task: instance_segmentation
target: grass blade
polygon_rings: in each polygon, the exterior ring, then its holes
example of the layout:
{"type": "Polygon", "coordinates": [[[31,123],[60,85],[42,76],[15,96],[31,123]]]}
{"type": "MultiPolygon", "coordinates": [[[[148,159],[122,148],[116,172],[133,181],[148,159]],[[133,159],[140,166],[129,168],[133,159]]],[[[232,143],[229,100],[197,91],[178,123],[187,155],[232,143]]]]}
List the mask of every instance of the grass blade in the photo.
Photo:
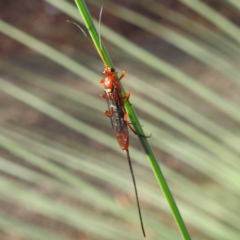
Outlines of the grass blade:
{"type": "MultiPolygon", "coordinates": [[[[156,160],[151,148],[146,138],[139,137],[139,139],[150,163],[156,178],[168,202],[173,214],[182,235],[184,239],[191,239],[179,211],[170,191],[163,175],[156,160]]],[[[85,22],[86,26],[93,41],[98,52],[107,63],[112,67],[111,61],[104,47],[101,51],[99,40],[99,37],[95,27],[91,19],[91,17],[85,4],[84,1],[74,0],[85,22]]],[[[135,113],[129,103],[126,102],[124,103],[130,119],[136,131],[144,136],[144,133],[139,122],[135,113]]]]}

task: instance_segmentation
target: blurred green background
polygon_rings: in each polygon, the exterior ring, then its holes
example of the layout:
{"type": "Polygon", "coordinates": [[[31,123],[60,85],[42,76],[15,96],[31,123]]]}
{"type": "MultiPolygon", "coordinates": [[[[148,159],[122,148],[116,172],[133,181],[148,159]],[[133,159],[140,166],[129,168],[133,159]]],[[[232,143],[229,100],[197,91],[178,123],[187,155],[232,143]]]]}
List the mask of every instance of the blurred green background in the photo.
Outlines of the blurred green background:
{"type": "MultiPolygon", "coordinates": [[[[57,0],[22,1],[0,0],[0,7],[0,202],[0,240],[42,240],[136,239],[142,239],[131,176],[127,162],[116,141],[109,120],[103,113],[107,106],[105,101],[98,96],[103,92],[100,82],[103,65],[93,47],[78,28],[66,21],[76,21],[83,27],[80,15],[73,1],[57,0]]],[[[240,67],[240,3],[235,0],[216,1],[212,0],[133,1],[129,0],[85,0],[97,24],[100,7],[104,5],[102,20],[102,39],[119,74],[124,69],[127,73],[122,82],[124,89],[131,92],[130,100],[147,134],[153,133],[149,141],[157,158],[192,238],[198,240],[234,240],[239,238],[240,228],[239,182],[240,158],[240,67]]],[[[177,240],[181,238],[168,206],[157,183],[137,137],[130,132],[130,153],[136,178],[147,239],[177,240]]]]}

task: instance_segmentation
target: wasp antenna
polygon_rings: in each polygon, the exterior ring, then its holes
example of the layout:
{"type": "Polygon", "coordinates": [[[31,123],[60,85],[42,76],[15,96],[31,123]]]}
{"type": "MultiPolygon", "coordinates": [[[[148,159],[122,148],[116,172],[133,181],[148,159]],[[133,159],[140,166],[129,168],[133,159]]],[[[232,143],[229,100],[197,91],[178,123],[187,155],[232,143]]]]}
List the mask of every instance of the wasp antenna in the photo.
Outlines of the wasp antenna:
{"type": "Polygon", "coordinates": [[[130,153],[129,155],[129,150],[125,150],[129,165],[132,178],[134,187],[135,193],[137,204],[139,216],[142,230],[143,236],[146,237],[143,223],[141,212],[139,200],[138,195],[136,184],[136,183],[133,170],[131,162],[130,153]]]}
{"type": "Polygon", "coordinates": [[[81,26],[76,23],[72,21],[67,20],[67,22],[73,24],[79,28],[83,33],[85,36],[86,37],[90,40],[86,33],[81,27],[79,27],[81,26]]]}
{"type": "Polygon", "coordinates": [[[99,34],[98,32],[99,36],[99,41],[101,50],[102,50],[102,46],[101,33],[101,19],[102,17],[103,5],[100,10],[99,17],[99,34]]]}
{"type": "MultiPolygon", "coordinates": [[[[69,20],[67,20],[67,22],[73,24],[79,28],[87,39],[88,39],[95,49],[98,54],[100,58],[104,64],[105,67],[108,66],[105,61],[104,59],[98,51],[96,47],[93,42],[83,29],[81,26],[74,22],[69,20]]],[[[102,49],[102,45],[100,36],[99,34],[100,43],[101,51],[102,49]]],[[[102,8],[103,8],[102,6],[100,13],[100,18],[101,20],[101,16],[102,8]]]]}
{"type": "MultiPolygon", "coordinates": [[[[101,40],[101,21],[103,9],[103,5],[100,10],[99,17],[99,21],[98,34],[100,47],[102,55],[103,55],[102,38],[101,40]]],[[[100,56],[100,53],[99,55],[102,60],[104,64],[105,69],[107,66],[108,68],[108,65],[105,60],[104,60],[102,56],[100,56]]]]}

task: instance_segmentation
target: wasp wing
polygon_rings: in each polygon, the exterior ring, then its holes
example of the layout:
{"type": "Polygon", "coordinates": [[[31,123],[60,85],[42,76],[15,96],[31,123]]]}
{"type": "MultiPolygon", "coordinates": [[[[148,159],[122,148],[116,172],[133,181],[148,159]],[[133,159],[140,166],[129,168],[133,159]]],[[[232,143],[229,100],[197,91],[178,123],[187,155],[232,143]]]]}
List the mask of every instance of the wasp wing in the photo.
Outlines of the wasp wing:
{"type": "Polygon", "coordinates": [[[117,86],[114,86],[111,92],[107,91],[110,89],[104,89],[104,94],[105,92],[109,113],[110,111],[110,118],[112,126],[117,138],[119,144],[121,148],[121,149],[126,150],[128,149],[129,141],[128,132],[128,128],[126,123],[124,119],[125,110],[121,103],[122,101],[121,96],[120,94],[117,86]]]}

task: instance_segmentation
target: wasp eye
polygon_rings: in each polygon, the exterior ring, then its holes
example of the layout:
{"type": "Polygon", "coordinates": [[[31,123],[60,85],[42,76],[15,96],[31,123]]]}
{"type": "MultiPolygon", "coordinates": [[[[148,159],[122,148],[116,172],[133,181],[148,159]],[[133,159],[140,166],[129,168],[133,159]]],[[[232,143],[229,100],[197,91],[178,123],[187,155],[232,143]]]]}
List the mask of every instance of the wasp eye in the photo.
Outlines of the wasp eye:
{"type": "Polygon", "coordinates": [[[111,68],[111,72],[115,72],[115,69],[113,68],[111,68]]]}

